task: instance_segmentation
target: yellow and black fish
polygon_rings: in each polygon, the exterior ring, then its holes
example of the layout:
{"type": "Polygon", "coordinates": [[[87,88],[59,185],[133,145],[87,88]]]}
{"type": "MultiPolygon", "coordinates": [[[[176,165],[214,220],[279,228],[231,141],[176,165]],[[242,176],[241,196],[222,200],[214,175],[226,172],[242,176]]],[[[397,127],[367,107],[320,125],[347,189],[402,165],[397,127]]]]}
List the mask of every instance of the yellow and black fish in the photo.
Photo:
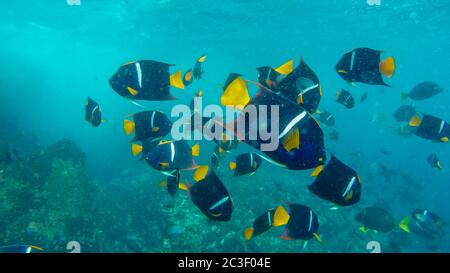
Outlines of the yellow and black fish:
{"type": "Polygon", "coordinates": [[[308,240],[315,237],[318,241],[322,241],[319,235],[318,236],[319,226],[318,217],[314,211],[308,207],[298,204],[288,203],[286,211],[289,217],[283,234],[281,236],[282,239],[287,240],[308,240]]]}
{"type": "Polygon", "coordinates": [[[382,61],[381,58],[382,51],[366,48],[357,48],[343,55],[335,67],[335,69],[340,76],[346,81],[350,83],[354,83],[359,82],[367,84],[388,86],[383,79],[383,75],[390,79],[394,75],[395,69],[395,61],[393,57],[389,57],[382,61]]]}
{"type": "Polygon", "coordinates": [[[334,156],[331,156],[330,160],[325,165],[317,167],[311,175],[316,177],[315,181],[310,185],[308,187],[310,191],[319,197],[341,206],[349,206],[359,202],[361,194],[361,183],[360,178],[356,172],[356,171],[343,163],[334,156]]]}
{"type": "Polygon", "coordinates": [[[192,147],[189,146],[185,140],[180,140],[178,141],[161,141],[145,155],[145,159],[148,164],[155,169],[163,172],[167,174],[175,170],[191,170],[199,167],[196,165],[193,157],[199,155],[199,145],[197,144],[192,147]]]}
{"type": "Polygon", "coordinates": [[[277,223],[284,221],[283,219],[274,219],[275,215],[276,214],[278,218],[285,217],[287,218],[286,214],[282,213],[280,213],[281,210],[285,210],[282,206],[278,206],[280,207],[270,209],[258,217],[253,223],[252,227],[245,229],[244,233],[245,239],[249,240],[267,231],[272,227],[274,222],[277,223]]]}
{"type": "Polygon", "coordinates": [[[135,136],[132,141],[141,141],[147,139],[152,139],[161,138],[168,134],[171,130],[172,126],[172,122],[168,118],[163,112],[155,111],[144,111],[131,115],[133,120],[125,119],[123,125],[125,133],[129,135],[133,132],[135,132],[135,136]]]}
{"type": "Polygon", "coordinates": [[[202,65],[206,59],[207,56],[206,55],[202,55],[196,62],[194,66],[193,73],[194,78],[197,80],[201,79],[203,75],[204,71],[203,70],[202,65]]]}
{"type": "Polygon", "coordinates": [[[437,170],[442,170],[442,165],[440,160],[437,155],[438,154],[432,153],[434,154],[429,155],[427,159],[428,164],[434,168],[439,169],[437,170]]]}
{"type": "Polygon", "coordinates": [[[185,87],[191,85],[191,84],[193,80],[193,73],[192,69],[190,69],[184,74],[183,79],[183,83],[185,87]]]}
{"type": "Polygon", "coordinates": [[[187,182],[187,188],[189,196],[192,201],[202,212],[207,217],[215,221],[229,221],[231,218],[233,210],[233,202],[226,188],[214,171],[210,170],[208,166],[201,166],[195,171],[194,176],[195,183],[191,184],[187,182]]]}
{"type": "Polygon", "coordinates": [[[140,60],[142,61],[132,62],[121,66],[118,70],[112,77],[109,82],[114,91],[118,93],[120,96],[135,100],[162,101],[175,99],[170,93],[170,86],[184,90],[184,84],[181,69],[170,75],[169,70],[172,65],[156,61],[148,60],[140,60]]]}
{"type": "Polygon", "coordinates": [[[317,76],[311,68],[305,63],[303,59],[300,59],[299,65],[288,74],[282,79],[278,85],[277,91],[292,101],[302,106],[306,110],[310,113],[315,113],[317,110],[321,100],[322,96],[322,87],[319,80],[317,76]]]}
{"type": "Polygon", "coordinates": [[[169,194],[170,195],[174,197],[179,189],[183,190],[187,190],[187,186],[183,183],[180,182],[180,174],[179,170],[175,170],[173,171],[168,173],[168,175],[166,181],[162,181],[160,184],[161,186],[166,187],[169,194]]]}
{"type": "Polygon", "coordinates": [[[85,105],[85,120],[92,124],[94,127],[98,127],[102,122],[102,113],[101,108],[98,103],[89,97],[88,98],[85,105]]]}
{"type": "Polygon", "coordinates": [[[322,111],[317,110],[316,113],[318,116],[318,121],[327,126],[331,127],[335,125],[335,118],[330,112],[326,110],[322,111]]]}
{"type": "Polygon", "coordinates": [[[339,90],[336,94],[337,99],[336,101],[344,106],[349,109],[353,108],[355,105],[355,101],[351,93],[348,91],[342,88],[340,92],[339,90]]]}
{"type": "Polygon", "coordinates": [[[239,176],[247,174],[253,175],[256,171],[261,165],[262,163],[262,159],[258,154],[254,153],[246,153],[244,154],[238,155],[235,159],[235,161],[230,161],[229,165],[230,169],[230,170],[234,171],[234,176],[239,176]]]}
{"type": "Polygon", "coordinates": [[[448,142],[450,137],[450,128],[449,124],[445,121],[439,118],[434,116],[416,112],[416,114],[412,116],[408,123],[409,127],[414,129],[414,134],[422,138],[439,142],[448,142]]]}

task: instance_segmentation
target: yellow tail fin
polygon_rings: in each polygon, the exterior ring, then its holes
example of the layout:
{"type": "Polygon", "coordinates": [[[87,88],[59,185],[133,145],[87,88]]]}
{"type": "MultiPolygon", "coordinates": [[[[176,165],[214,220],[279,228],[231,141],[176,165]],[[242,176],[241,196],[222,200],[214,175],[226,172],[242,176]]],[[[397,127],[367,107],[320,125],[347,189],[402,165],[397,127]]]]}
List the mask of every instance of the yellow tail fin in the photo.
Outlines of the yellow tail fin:
{"type": "Polygon", "coordinates": [[[175,74],[170,75],[170,85],[176,88],[183,89],[185,87],[183,82],[182,73],[181,69],[174,73],[175,74]]]}
{"type": "Polygon", "coordinates": [[[277,68],[276,67],[275,71],[283,75],[287,75],[291,73],[293,70],[293,65],[294,61],[292,60],[290,60],[288,61],[277,68]]]}
{"type": "Polygon", "coordinates": [[[134,157],[135,157],[142,152],[143,148],[141,145],[136,144],[132,144],[131,149],[132,147],[132,153],[134,157]]]}
{"type": "Polygon", "coordinates": [[[246,239],[246,240],[250,240],[253,234],[254,230],[254,229],[255,228],[251,227],[246,229],[245,228],[244,235],[246,239]]]}
{"type": "Polygon", "coordinates": [[[236,77],[226,88],[221,97],[221,104],[224,106],[234,107],[238,109],[242,109],[249,103],[250,99],[248,92],[248,86],[246,82],[240,77],[236,77]]]}
{"type": "Polygon", "coordinates": [[[401,221],[399,225],[400,228],[404,231],[409,233],[410,231],[410,226],[409,228],[410,219],[412,219],[408,216],[401,220],[401,221]]]}
{"type": "Polygon", "coordinates": [[[396,66],[395,65],[395,61],[393,57],[392,56],[387,58],[379,64],[379,71],[387,77],[390,78],[394,75],[395,70],[396,66]]]}
{"type": "Polygon", "coordinates": [[[125,119],[124,122],[124,130],[126,135],[130,135],[135,129],[135,123],[132,121],[125,119]]]}

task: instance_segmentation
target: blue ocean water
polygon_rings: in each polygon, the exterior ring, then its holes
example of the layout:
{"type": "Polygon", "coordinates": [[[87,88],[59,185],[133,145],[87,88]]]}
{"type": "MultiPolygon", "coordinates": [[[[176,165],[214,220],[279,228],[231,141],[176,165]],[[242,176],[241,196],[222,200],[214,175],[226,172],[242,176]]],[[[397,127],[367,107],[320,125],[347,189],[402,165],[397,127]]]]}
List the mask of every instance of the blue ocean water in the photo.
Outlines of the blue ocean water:
{"type": "MultiPolygon", "coordinates": [[[[437,143],[414,136],[404,137],[394,132],[398,124],[392,115],[401,104],[412,104],[419,111],[450,121],[448,109],[450,79],[446,76],[450,70],[449,36],[450,2],[437,0],[382,0],[380,5],[370,5],[364,0],[290,0],[282,1],[254,0],[195,1],[173,0],[132,0],[128,1],[82,0],[80,5],[69,5],[66,0],[10,1],[1,3],[0,24],[0,113],[2,142],[11,142],[29,158],[44,153],[45,148],[61,139],[71,139],[85,155],[85,171],[65,185],[66,178],[55,178],[62,186],[45,187],[54,176],[42,181],[40,172],[18,173],[39,163],[19,162],[23,166],[0,165],[2,172],[0,219],[0,245],[37,244],[51,251],[66,252],[66,242],[79,241],[83,250],[94,252],[368,252],[365,245],[370,241],[380,241],[382,251],[393,251],[388,234],[371,231],[364,233],[359,230],[361,224],[352,219],[356,213],[366,206],[379,206],[389,211],[398,222],[416,208],[429,209],[450,223],[448,200],[450,196],[450,149],[447,143],[437,143]],[[332,204],[315,196],[306,189],[313,180],[309,171],[291,171],[266,164],[250,177],[233,177],[227,163],[241,151],[249,150],[245,145],[225,157],[218,172],[233,198],[235,209],[232,220],[225,223],[208,221],[181,191],[173,200],[159,184],[166,177],[130,155],[130,138],[123,133],[122,121],[126,116],[142,110],[114,92],[108,82],[120,65],[137,60],[160,60],[182,68],[190,67],[201,54],[207,54],[204,78],[183,90],[171,89],[178,101],[142,102],[146,109],[159,110],[169,113],[175,103],[188,103],[199,87],[204,91],[204,102],[219,104],[223,83],[230,72],[240,73],[247,79],[257,80],[256,67],[267,65],[277,66],[292,58],[298,63],[301,56],[320,78],[324,94],[319,109],[331,111],[336,118],[335,128],[324,127],[326,148],[356,170],[362,179],[363,192],[360,204],[347,208],[331,209],[332,204]],[[319,215],[322,243],[311,241],[305,249],[302,242],[279,240],[277,231],[271,231],[247,242],[242,233],[256,217],[283,200],[308,205],[319,215]],[[333,68],[343,54],[357,47],[367,47],[385,51],[384,56],[394,56],[397,66],[394,78],[387,80],[392,88],[362,84],[348,85],[333,68]],[[424,101],[401,101],[400,96],[422,81],[434,81],[444,88],[444,92],[424,101]],[[84,102],[88,96],[100,102],[106,122],[96,129],[84,120],[84,102]],[[350,90],[358,102],[354,109],[346,109],[336,102],[335,92],[342,88],[350,90]],[[430,153],[437,153],[443,166],[442,170],[433,169],[426,160],[430,153]],[[65,213],[69,201],[77,203],[80,196],[85,199],[82,212],[75,209],[65,213]],[[339,139],[334,141],[326,137],[334,129],[339,132],[339,139]],[[367,91],[369,98],[363,103],[359,103],[360,96],[367,91]],[[34,184],[38,179],[49,193],[34,184]],[[77,177],[83,178],[82,186],[76,183],[77,177]],[[24,139],[25,134],[36,136],[24,139]],[[72,199],[60,196],[79,196],[72,199]]],[[[446,235],[437,247],[431,247],[420,237],[409,234],[402,240],[401,252],[448,252],[450,239],[446,235]]],[[[214,144],[203,142],[198,164],[208,164],[214,144]]],[[[75,172],[76,166],[61,164],[62,174],[75,172]]],[[[186,173],[182,179],[191,180],[191,174],[186,173]]]]}

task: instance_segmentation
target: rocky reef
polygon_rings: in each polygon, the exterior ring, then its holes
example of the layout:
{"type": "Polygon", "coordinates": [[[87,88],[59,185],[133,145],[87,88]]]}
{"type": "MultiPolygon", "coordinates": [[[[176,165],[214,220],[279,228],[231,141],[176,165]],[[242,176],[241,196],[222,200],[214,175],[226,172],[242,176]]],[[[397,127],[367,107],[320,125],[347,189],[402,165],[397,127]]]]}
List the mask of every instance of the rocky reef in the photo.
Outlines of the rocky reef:
{"type": "MultiPolygon", "coordinates": [[[[19,244],[30,244],[44,246],[46,251],[53,252],[65,252],[66,243],[73,240],[80,241],[86,250],[95,250],[94,236],[95,232],[93,217],[89,203],[85,162],[85,155],[72,140],[64,139],[42,149],[36,144],[33,151],[21,152],[27,155],[18,160],[0,162],[0,245],[19,244]]],[[[27,147],[20,141],[13,144],[22,147],[27,147]]]]}

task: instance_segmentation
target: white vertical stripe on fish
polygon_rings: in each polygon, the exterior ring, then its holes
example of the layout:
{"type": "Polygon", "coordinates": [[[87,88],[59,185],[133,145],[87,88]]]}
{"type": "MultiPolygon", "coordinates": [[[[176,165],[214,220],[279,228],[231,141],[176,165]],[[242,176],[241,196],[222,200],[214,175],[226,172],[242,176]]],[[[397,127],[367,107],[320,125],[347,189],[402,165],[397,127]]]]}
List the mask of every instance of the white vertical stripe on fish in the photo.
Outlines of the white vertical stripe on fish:
{"type": "Polygon", "coordinates": [[[253,165],[253,155],[254,154],[250,153],[250,165],[251,169],[253,165]]]}
{"type": "Polygon", "coordinates": [[[440,126],[439,135],[441,133],[445,126],[445,122],[446,121],[442,120],[440,126]]]}
{"type": "Polygon", "coordinates": [[[355,57],[356,51],[353,51],[351,56],[351,60],[350,71],[352,71],[354,64],[355,57]]]}
{"type": "Polygon", "coordinates": [[[312,227],[312,225],[313,215],[311,209],[310,211],[309,224],[308,231],[309,233],[312,227]]]}
{"type": "Polygon", "coordinates": [[[270,211],[267,212],[268,216],[268,221],[270,225],[272,225],[272,221],[270,211]]]}
{"type": "Polygon", "coordinates": [[[141,67],[139,62],[136,62],[135,65],[137,72],[137,76],[140,89],[141,87],[142,89],[142,72],[141,67]]]}
{"type": "Polygon", "coordinates": [[[170,145],[171,145],[171,162],[173,162],[174,161],[175,153],[174,143],[172,141],[170,145]]]}
{"type": "Polygon", "coordinates": [[[154,127],[154,119],[156,111],[153,111],[151,118],[151,125],[150,123],[152,130],[154,127]]]}
{"type": "Polygon", "coordinates": [[[91,121],[93,121],[94,117],[94,112],[99,108],[98,104],[96,107],[95,106],[91,113],[91,121]]]}
{"type": "Polygon", "coordinates": [[[356,177],[352,177],[352,178],[348,184],[346,189],[342,195],[342,197],[345,197],[350,191],[356,179],[356,177]]]}
{"type": "Polygon", "coordinates": [[[292,128],[294,126],[301,120],[306,116],[306,111],[304,111],[298,115],[292,120],[290,121],[283,131],[279,136],[279,140],[280,139],[286,135],[292,128]]]}

